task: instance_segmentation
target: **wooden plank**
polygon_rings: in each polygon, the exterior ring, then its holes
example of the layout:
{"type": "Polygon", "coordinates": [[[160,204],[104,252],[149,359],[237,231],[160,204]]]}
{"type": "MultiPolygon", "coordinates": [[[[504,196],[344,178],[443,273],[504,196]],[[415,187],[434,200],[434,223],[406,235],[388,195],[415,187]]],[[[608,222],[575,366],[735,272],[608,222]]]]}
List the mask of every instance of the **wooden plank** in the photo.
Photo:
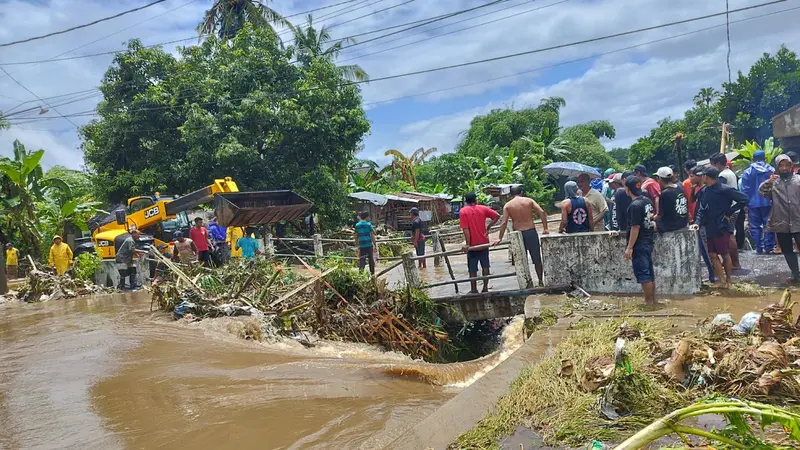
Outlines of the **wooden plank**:
{"type": "Polygon", "coordinates": [[[282,296],[268,305],[272,307],[284,301],[306,288],[310,286],[319,279],[330,273],[337,268],[332,268],[327,270],[318,276],[304,283],[298,287],[287,293],[282,296]]]}

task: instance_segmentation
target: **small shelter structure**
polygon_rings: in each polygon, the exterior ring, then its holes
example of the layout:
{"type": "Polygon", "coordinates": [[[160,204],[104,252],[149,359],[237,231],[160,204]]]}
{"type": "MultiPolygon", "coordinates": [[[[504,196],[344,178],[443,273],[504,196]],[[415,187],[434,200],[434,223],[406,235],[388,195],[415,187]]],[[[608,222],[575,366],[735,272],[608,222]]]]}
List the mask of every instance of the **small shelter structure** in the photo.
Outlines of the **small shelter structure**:
{"type": "Polygon", "coordinates": [[[797,104],[786,110],[772,118],[773,136],[779,140],[780,146],[785,152],[792,151],[800,154],[800,104],[797,104]]]}
{"type": "Polygon", "coordinates": [[[484,193],[492,197],[491,207],[497,211],[501,211],[506,202],[511,198],[510,193],[511,187],[521,186],[523,185],[515,182],[510,184],[503,184],[491,185],[484,187],[484,193]]]}

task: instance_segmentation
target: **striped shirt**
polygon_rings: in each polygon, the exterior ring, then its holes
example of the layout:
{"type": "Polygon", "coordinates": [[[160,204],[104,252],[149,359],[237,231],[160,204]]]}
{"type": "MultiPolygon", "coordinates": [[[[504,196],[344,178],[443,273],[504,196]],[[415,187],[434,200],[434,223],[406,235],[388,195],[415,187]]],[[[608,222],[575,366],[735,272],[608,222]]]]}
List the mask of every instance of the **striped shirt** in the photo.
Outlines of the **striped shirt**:
{"type": "Polygon", "coordinates": [[[374,227],[370,222],[364,221],[359,221],[355,227],[355,231],[358,235],[360,248],[369,248],[373,246],[372,238],[371,235],[374,231],[374,227]]]}

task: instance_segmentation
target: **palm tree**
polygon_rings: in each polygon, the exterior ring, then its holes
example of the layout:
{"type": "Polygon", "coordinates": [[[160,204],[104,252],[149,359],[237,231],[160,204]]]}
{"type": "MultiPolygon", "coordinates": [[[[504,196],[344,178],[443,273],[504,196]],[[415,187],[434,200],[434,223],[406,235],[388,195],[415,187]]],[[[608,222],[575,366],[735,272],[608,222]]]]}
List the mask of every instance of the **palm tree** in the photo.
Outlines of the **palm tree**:
{"type": "Polygon", "coordinates": [[[714,100],[720,96],[720,93],[711,87],[700,89],[699,93],[695,96],[693,100],[696,106],[709,106],[714,100]]]}
{"type": "Polygon", "coordinates": [[[412,186],[415,190],[417,189],[416,170],[418,166],[422,164],[425,158],[438,150],[433,147],[426,150],[422,148],[417,149],[414,153],[407,157],[398,150],[392,149],[386,151],[384,156],[391,156],[394,158],[391,165],[386,168],[390,169],[394,175],[398,170],[402,180],[412,186]]]}
{"type": "Polygon", "coordinates": [[[246,23],[252,24],[254,28],[267,28],[272,29],[272,25],[280,25],[288,27],[290,23],[282,15],[270,8],[260,0],[215,0],[211,8],[206,11],[203,21],[198,25],[197,30],[200,35],[215,34],[222,40],[229,40],[235,37],[239,30],[243,28],[246,23]]]}
{"type": "MultiPolygon", "coordinates": [[[[294,35],[294,45],[298,54],[298,61],[304,64],[309,64],[313,58],[322,58],[333,62],[336,59],[346,43],[356,43],[353,38],[347,37],[329,45],[332,39],[328,26],[324,25],[317,30],[313,25],[313,19],[310,13],[307,17],[307,25],[304,27],[298,27],[290,26],[294,35]]],[[[358,65],[338,66],[342,76],[345,80],[355,81],[365,81],[369,80],[368,74],[358,65]]]]}

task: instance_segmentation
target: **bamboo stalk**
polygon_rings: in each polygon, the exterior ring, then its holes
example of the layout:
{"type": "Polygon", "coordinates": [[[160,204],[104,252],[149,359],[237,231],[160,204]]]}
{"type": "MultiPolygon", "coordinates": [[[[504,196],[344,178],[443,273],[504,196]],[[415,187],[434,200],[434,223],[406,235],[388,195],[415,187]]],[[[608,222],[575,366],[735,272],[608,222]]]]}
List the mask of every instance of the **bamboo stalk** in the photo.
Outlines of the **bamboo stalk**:
{"type": "Polygon", "coordinates": [[[335,267],[327,270],[318,276],[316,276],[312,279],[304,283],[298,287],[287,293],[282,296],[268,305],[272,307],[284,301],[306,288],[313,284],[316,280],[320,279],[335,270],[335,267]]]}

